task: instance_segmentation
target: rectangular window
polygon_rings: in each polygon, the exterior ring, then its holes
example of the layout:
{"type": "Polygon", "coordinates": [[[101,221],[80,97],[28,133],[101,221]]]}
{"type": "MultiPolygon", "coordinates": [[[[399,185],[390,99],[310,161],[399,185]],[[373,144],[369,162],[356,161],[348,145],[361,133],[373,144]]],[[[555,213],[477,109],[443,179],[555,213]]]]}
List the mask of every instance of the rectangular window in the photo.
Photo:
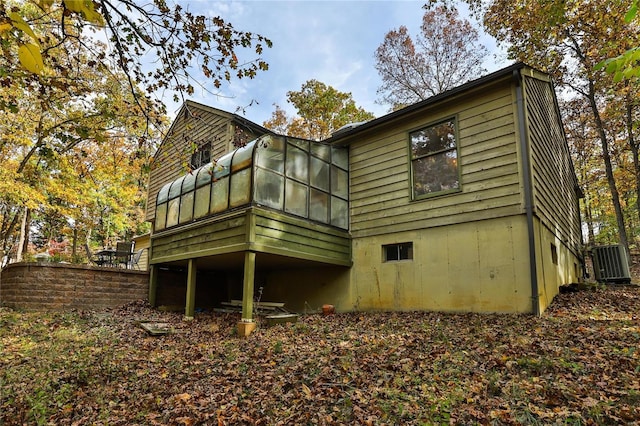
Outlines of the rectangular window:
{"type": "Polygon", "coordinates": [[[458,162],[457,142],[455,124],[455,119],[452,118],[410,133],[412,185],[412,195],[414,199],[442,192],[454,191],[460,189],[458,162]]]}
{"type": "Polygon", "coordinates": [[[554,265],[558,265],[558,253],[557,248],[555,244],[551,243],[551,254],[552,262],[554,265]]]}
{"type": "Polygon", "coordinates": [[[196,169],[201,167],[207,164],[211,161],[210,153],[210,144],[206,144],[199,147],[191,156],[190,161],[190,165],[191,169],[196,169]]]}
{"type": "Polygon", "coordinates": [[[382,246],[383,250],[383,261],[386,262],[394,261],[407,260],[413,259],[413,245],[412,241],[407,243],[404,243],[385,245],[382,246]]]}

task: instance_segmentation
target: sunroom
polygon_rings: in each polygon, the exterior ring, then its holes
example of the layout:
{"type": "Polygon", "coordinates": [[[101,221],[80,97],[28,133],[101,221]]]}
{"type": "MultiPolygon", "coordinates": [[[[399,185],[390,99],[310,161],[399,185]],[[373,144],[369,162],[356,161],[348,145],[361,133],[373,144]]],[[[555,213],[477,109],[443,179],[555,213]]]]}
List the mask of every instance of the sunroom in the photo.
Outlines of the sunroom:
{"type": "Polygon", "coordinates": [[[243,321],[251,322],[255,268],[278,268],[310,265],[351,265],[348,205],[348,152],[345,148],[289,137],[265,135],[163,186],[157,195],[154,230],[151,240],[151,270],[150,303],[155,304],[159,276],[164,271],[187,268],[187,282],[185,316],[192,318],[195,306],[196,271],[242,270],[243,321]]]}

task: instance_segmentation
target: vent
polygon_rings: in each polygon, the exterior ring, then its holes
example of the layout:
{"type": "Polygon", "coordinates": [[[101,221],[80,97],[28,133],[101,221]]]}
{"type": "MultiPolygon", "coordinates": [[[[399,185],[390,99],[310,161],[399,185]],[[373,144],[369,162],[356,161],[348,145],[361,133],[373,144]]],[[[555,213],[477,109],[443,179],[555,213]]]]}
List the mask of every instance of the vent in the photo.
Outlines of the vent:
{"type": "Polygon", "coordinates": [[[598,246],[593,248],[591,253],[592,255],[595,277],[598,282],[610,282],[629,283],[631,279],[628,259],[624,247],[620,245],[609,245],[607,246],[598,246]]]}

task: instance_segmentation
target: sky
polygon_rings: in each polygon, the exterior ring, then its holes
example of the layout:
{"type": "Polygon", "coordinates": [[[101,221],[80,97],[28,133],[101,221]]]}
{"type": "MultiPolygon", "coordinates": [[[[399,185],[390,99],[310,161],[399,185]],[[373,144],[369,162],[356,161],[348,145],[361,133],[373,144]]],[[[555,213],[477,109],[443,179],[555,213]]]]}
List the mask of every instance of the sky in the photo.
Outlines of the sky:
{"type": "MultiPolygon", "coordinates": [[[[407,27],[412,38],[417,35],[423,14],[424,1],[399,0],[393,1],[372,0],[342,1],[259,1],[240,0],[234,1],[174,0],[191,12],[208,16],[220,16],[238,30],[258,33],[272,40],[273,47],[265,50],[262,56],[269,65],[269,71],[259,73],[254,79],[237,79],[222,87],[220,95],[214,95],[197,88],[191,100],[237,114],[261,125],[270,118],[276,104],[293,116],[295,110],[286,100],[287,91],[299,91],[306,80],[315,79],[342,92],[351,93],[356,104],[378,117],[387,113],[390,107],[376,103],[377,91],[381,81],[374,67],[374,52],[383,41],[386,33],[403,25],[407,27]]],[[[489,73],[511,64],[489,35],[483,35],[480,41],[490,52],[485,68],[489,73]]],[[[175,115],[181,103],[174,103],[169,94],[163,97],[169,115],[175,115]]],[[[239,59],[253,59],[258,55],[240,55],[239,59]]],[[[466,12],[460,7],[461,16],[466,12]]]]}

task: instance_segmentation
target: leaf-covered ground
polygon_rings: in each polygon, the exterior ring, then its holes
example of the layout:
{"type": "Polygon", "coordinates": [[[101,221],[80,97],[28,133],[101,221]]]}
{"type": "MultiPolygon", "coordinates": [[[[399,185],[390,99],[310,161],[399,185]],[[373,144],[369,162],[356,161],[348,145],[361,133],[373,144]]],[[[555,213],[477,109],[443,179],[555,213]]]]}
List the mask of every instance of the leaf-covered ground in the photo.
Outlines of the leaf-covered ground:
{"type": "Polygon", "coordinates": [[[110,425],[199,424],[259,425],[294,424],[640,424],[640,287],[615,286],[607,288],[560,295],[541,319],[526,315],[497,315],[422,313],[370,313],[302,316],[298,323],[267,327],[263,324],[246,340],[235,335],[237,316],[230,314],[201,313],[191,322],[184,321],[181,314],[158,312],[139,302],[106,312],[23,313],[0,308],[0,424],[110,425]],[[175,332],[152,338],[138,324],[139,319],[169,322],[175,332]]]}

